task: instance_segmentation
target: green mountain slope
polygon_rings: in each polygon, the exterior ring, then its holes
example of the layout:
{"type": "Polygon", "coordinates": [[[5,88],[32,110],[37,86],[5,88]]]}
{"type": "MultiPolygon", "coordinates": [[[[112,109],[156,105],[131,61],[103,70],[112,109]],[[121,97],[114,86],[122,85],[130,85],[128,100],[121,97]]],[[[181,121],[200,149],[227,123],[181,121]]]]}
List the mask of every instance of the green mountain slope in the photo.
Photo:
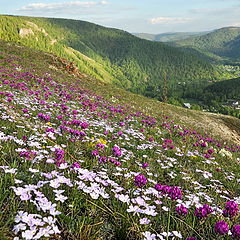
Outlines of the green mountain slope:
{"type": "Polygon", "coordinates": [[[181,40],[183,40],[193,36],[201,36],[206,34],[210,32],[175,32],[171,33],[171,32],[169,33],[154,34],[142,33],[134,33],[132,34],[140,38],[153,41],[168,42],[176,41],[181,40]]]}
{"type": "Polygon", "coordinates": [[[223,61],[224,60],[240,61],[240,28],[238,27],[225,27],[227,28],[222,28],[214,31],[203,36],[197,37],[193,37],[180,41],[176,41],[175,44],[177,46],[184,47],[188,47],[196,49],[205,54],[217,58],[221,57],[223,61]]]}
{"type": "Polygon", "coordinates": [[[162,43],[155,42],[151,42],[137,38],[126,32],[115,29],[106,28],[98,25],[82,21],[74,20],[26,17],[6,16],[0,16],[0,38],[5,40],[18,42],[22,44],[36,49],[54,53],[59,56],[74,62],[80,70],[97,78],[106,82],[110,82],[135,92],[145,94],[147,88],[157,88],[161,93],[164,76],[167,76],[169,88],[169,92],[173,92],[176,87],[176,82],[192,82],[202,80],[220,78],[219,70],[209,63],[192,54],[180,50],[162,43]]]}
{"type": "Polygon", "coordinates": [[[234,79],[218,82],[211,85],[206,88],[205,87],[205,92],[209,94],[211,94],[212,97],[210,98],[218,101],[223,101],[229,99],[239,99],[240,101],[240,78],[235,78],[237,79],[234,79]]]}

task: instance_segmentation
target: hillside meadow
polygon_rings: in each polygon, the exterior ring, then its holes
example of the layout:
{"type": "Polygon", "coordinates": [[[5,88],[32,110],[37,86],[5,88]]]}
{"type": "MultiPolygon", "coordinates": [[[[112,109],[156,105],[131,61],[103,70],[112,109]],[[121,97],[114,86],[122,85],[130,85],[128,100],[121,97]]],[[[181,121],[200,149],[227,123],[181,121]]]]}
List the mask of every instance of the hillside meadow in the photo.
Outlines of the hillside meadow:
{"type": "Polygon", "coordinates": [[[239,183],[240,179],[240,147],[238,143],[239,120],[234,118],[186,110],[165,104],[130,93],[80,73],[74,76],[66,72],[55,56],[14,44],[1,41],[0,48],[0,163],[0,239],[89,239],[186,239],[190,240],[199,239],[240,239],[239,211],[240,197],[239,183]],[[209,130],[208,122],[198,122],[204,118],[219,123],[214,131],[209,130]],[[235,142],[228,141],[231,137],[235,142]]]}

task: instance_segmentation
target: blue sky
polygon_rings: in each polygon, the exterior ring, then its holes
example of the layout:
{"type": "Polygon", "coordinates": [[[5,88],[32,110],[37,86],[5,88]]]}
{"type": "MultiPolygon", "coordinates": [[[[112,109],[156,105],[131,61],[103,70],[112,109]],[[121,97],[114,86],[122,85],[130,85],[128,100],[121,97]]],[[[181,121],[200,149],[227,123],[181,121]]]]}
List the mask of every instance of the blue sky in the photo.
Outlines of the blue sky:
{"type": "Polygon", "coordinates": [[[0,0],[1,7],[0,12],[2,14],[24,15],[31,16],[54,17],[77,19],[83,20],[110,27],[122,29],[131,32],[161,33],[166,32],[204,31],[229,26],[240,26],[240,0],[77,0],[79,1],[71,0],[34,0],[0,0]]]}

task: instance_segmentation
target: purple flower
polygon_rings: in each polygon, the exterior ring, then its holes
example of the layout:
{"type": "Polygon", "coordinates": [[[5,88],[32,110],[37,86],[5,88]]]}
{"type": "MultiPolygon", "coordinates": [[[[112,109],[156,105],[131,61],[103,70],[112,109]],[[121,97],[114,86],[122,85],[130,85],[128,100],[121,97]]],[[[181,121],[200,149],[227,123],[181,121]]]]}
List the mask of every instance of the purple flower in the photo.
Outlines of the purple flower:
{"type": "Polygon", "coordinates": [[[142,168],[146,168],[150,165],[147,163],[143,163],[142,166],[142,168]]]}
{"type": "Polygon", "coordinates": [[[171,187],[169,192],[168,195],[172,200],[177,200],[182,198],[182,193],[180,188],[176,186],[172,186],[174,187],[171,187]]]}
{"type": "Polygon", "coordinates": [[[212,149],[208,149],[208,154],[210,154],[210,155],[214,153],[214,150],[212,149]]]}
{"type": "Polygon", "coordinates": [[[101,163],[106,163],[107,161],[107,157],[105,156],[100,156],[98,160],[100,164],[101,163]]]}
{"type": "Polygon", "coordinates": [[[156,190],[160,192],[164,195],[166,195],[172,199],[173,200],[181,199],[182,197],[182,192],[180,188],[176,186],[171,186],[156,184],[155,187],[156,190]]]}
{"type": "Polygon", "coordinates": [[[240,239],[240,225],[236,225],[234,226],[233,226],[232,230],[231,228],[232,237],[238,240],[240,239]]]}
{"type": "Polygon", "coordinates": [[[119,147],[115,146],[112,148],[114,156],[117,157],[121,157],[122,155],[122,153],[119,147]]]}
{"type": "Polygon", "coordinates": [[[63,159],[64,157],[64,153],[65,153],[63,149],[60,149],[56,148],[55,151],[56,160],[58,161],[63,159]]]}
{"type": "Polygon", "coordinates": [[[151,136],[148,140],[151,142],[155,141],[154,140],[153,136],[152,138],[151,136]]]}
{"type": "Polygon", "coordinates": [[[237,215],[239,211],[239,209],[238,204],[234,201],[228,201],[225,205],[225,209],[223,211],[223,216],[225,217],[229,217],[231,218],[237,215]]]}
{"type": "Polygon", "coordinates": [[[197,238],[193,237],[190,237],[186,238],[186,240],[197,240],[197,238]]]}
{"type": "Polygon", "coordinates": [[[138,174],[140,175],[135,176],[134,185],[139,186],[137,187],[142,187],[146,185],[148,180],[147,179],[144,175],[138,174]]]}
{"type": "Polygon", "coordinates": [[[224,235],[228,233],[229,229],[229,228],[228,224],[224,221],[220,221],[216,223],[215,226],[215,232],[221,235],[224,235]]]}
{"type": "Polygon", "coordinates": [[[98,149],[104,149],[105,148],[104,144],[100,143],[97,143],[96,146],[98,149]]]}
{"type": "Polygon", "coordinates": [[[81,128],[84,129],[88,128],[89,124],[85,122],[84,122],[80,124],[81,128]]]}
{"type": "Polygon", "coordinates": [[[99,155],[99,151],[98,150],[94,150],[90,153],[94,156],[95,156],[95,157],[99,155]]]}
{"type": "Polygon", "coordinates": [[[178,215],[181,215],[186,216],[188,213],[188,209],[182,205],[178,206],[176,209],[176,213],[177,211],[178,215]]]}
{"type": "Polygon", "coordinates": [[[78,162],[74,162],[71,166],[73,168],[81,168],[80,164],[78,162]]]}
{"type": "Polygon", "coordinates": [[[208,205],[206,204],[205,204],[201,207],[200,207],[195,210],[195,216],[196,216],[201,219],[202,218],[207,218],[209,214],[213,212],[212,208],[208,205]]]}

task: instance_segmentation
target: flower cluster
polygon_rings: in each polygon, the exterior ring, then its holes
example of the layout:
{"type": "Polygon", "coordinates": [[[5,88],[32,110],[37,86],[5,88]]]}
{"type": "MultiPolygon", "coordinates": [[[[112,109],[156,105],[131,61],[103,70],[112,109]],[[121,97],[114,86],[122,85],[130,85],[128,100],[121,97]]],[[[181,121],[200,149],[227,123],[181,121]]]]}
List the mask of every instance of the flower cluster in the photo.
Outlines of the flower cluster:
{"type": "Polygon", "coordinates": [[[235,216],[239,213],[239,208],[238,204],[234,201],[228,201],[225,205],[225,209],[223,211],[223,216],[225,217],[229,217],[231,218],[235,216]]]}
{"type": "Polygon", "coordinates": [[[182,193],[181,189],[179,187],[175,186],[171,186],[156,184],[155,187],[156,190],[160,192],[160,193],[169,197],[173,200],[181,199],[183,194],[182,193]]]}
{"type": "Polygon", "coordinates": [[[138,174],[140,175],[135,176],[134,183],[134,185],[140,187],[140,188],[145,186],[146,185],[148,180],[147,179],[144,175],[138,174]]]}
{"type": "Polygon", "coordinates": [[[202,218],[206,218],[210,215],[209,214],[213,212],[212,208],[208,205],[206,204],[203,205],[203,206],[196,209],[195,212],[195,216],[201,219],[202,218]]]}

